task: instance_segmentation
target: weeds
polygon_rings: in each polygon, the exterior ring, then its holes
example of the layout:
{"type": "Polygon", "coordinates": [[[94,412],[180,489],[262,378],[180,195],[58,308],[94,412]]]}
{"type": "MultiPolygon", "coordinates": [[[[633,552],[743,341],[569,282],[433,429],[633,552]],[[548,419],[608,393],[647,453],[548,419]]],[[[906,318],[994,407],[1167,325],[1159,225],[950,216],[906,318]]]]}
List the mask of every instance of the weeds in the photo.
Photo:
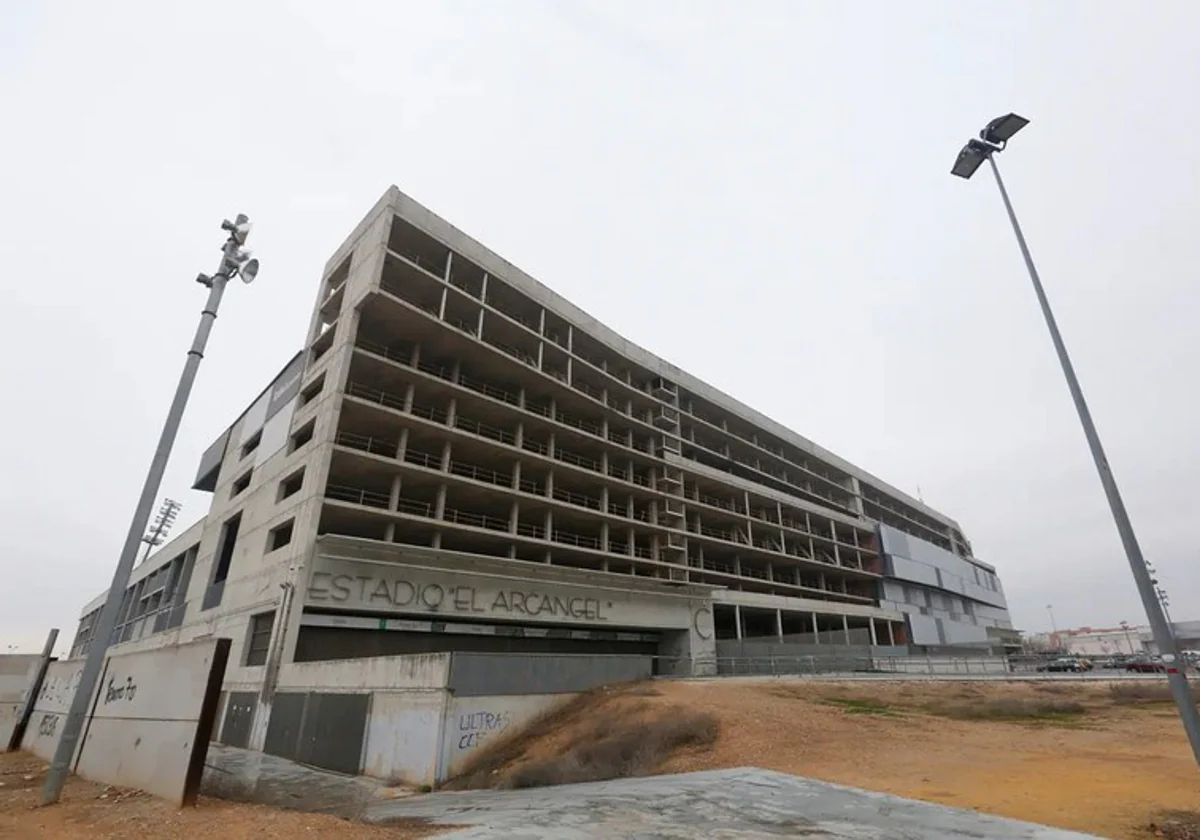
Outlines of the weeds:
{"type": "Polygon", "coordinates": [[[677,750],[689,747],[707,747],[715,743],[720,728],[716,716],[674,709],[651,718],[609,717],[596,721],[557,756],[530,760],[517,766],[500,782],[503,788],[526,788],[576,783],[650,774],[677,750]]]}
{"type": "Polygon", "coordinates": [[[897,716],[897,710],[893,707],[867,699],[857,698],[846,698],[827,698],[821,701],[822,703],[840,708],[848,714],[857,714],[881,716],[897,716]]]}
{"type": "MultiPolygon", "coordinates": [[[[1109,688],[1111,702],[1116,705],[1136,705],[1173,703],[1173,698],[1169,684],[1162,682],[1127,682],[1111,684],[1109,688]]],[[[1194,701],[1200,701],[1194,686],[1191,690],[1194,701]]]]}
{"type": "Polygon", "coordinates": [[[1045,700],[1029,700],[1017,698],[998,698],[993,700],[965,705],[955,705],[929,708],[931,713],[959,720],[976,721],[991,720],[1017,722],[1069,722],[1086,713],[1087,709],[1083,704],[1073,701],[1045,700]]]}

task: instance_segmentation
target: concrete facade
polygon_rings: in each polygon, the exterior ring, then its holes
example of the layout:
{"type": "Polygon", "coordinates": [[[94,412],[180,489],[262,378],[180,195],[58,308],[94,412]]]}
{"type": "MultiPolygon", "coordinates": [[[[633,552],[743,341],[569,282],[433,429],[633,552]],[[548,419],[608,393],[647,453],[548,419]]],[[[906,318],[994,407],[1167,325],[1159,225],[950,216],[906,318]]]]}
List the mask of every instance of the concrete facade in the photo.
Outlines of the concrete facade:
{"type": "MultiPolygon", "coordinates": [[[[220,635],[233,641],[225,689],[257,696],[253,744],[261,744],[281,675],[302,662],[444,651],[659,656],[677,672],[713,672],[718,640],[893,646],[975,644],[979,628],[1008,622],[998,582],[985,593],[954,591],[949,569],[983,569],[957,522],[628,341],[392,187],[328,261],[318,287],[305,346],[203,455],[194,486],[213,495],[208,515],[134,570],[115,641],[129,651],[220,635]],[[917,568],[932,551],[941,559],[945,588],[976,605],[971,621],[946,621],[934,632],[904,591],[916,578],[885,591],[890,569],[917,568]]],[[[82,653],[105,594],[85,607],[73,651],[82,653]]]]}

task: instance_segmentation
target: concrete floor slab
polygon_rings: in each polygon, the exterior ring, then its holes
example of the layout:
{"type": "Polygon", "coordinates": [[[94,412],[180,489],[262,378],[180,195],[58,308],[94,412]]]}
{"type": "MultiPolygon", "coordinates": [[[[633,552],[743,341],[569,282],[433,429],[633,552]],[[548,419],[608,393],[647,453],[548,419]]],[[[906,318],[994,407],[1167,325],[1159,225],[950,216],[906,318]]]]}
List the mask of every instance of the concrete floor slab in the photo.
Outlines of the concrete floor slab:
{"type": "Polygon", "coordinates": [[[751,768],[744,768],[514,791],[481,791],[442,793],[368,805],[365,815],[370,822],[417,818],[465,828],[446,834],[447,840],[589,840],[596,838],[639,840],[773,840],[780,838],[850,838],[854,840],[963,840],[1079,840],[1087,835],[751,768]]]}

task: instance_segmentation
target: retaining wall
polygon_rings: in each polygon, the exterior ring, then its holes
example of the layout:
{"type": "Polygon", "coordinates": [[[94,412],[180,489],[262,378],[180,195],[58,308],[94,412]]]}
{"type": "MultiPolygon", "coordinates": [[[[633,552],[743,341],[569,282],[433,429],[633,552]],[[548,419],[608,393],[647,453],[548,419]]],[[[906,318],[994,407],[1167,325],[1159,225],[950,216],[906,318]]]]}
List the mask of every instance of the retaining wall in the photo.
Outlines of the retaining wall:
{"type": "MultiPolygon", "coordinates": [[[[197,793],[231,641],[221,638],[108,657],[89,705],[89,712],[72,765],[78,775],[97,782],[136,788],[181,805],[193,802],[197,793]]],[[[83,670],[83,659],[50,663],[38,695],[21,746],[46,761],[53,759],[83,670]]]]}
{"type": "Polygon", "coordinates": [[[42,655],[10,654],[0,656],[0,752],[6,751],[18,722],[20,714],[29,693],[34,687],[42,658],[42,655]]]}

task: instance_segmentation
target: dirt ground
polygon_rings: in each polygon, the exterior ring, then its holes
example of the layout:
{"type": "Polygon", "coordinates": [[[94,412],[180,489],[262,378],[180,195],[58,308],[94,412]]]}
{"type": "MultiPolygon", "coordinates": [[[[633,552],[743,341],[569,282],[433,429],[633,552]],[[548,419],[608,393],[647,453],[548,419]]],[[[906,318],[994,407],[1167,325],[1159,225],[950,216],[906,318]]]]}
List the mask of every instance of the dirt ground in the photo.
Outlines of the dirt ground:
{"type": "Polygon", "coordinates": [[[366,826],[330,816],[284,811],[265,807],[202,799],[197,807],[182,810],[141,793],[96,785],[72,777],[59,804],[47,807],[36,807],[47,765],[23,753],[0,754],[0,840],[180,840],[217,840],[294,840],[299,837],[335,837],[341,840],[415,840],[446,832],[445,827],[434,830],[424,826],[366,826]]]}
{"type": "Polygon", "coordinates": [[[570,722],[556,721],[553,735],[528,741],[515,759],[510,745],[503,769],[490,771],[494,786],[505,786],[504,775],[518,776],[527,762],[565,753],[576,731],[580,742],[592,739],[597,720],[645,719],[650,709],[662,716],[712,714],[720,724],[715,744],[680,748],[655,768],[657,773],[754,766],[1115,838],[1189,837],[1178,821],[1200,826],[1200,777],[1173,707],[1154,698],[1133,699],[1114,695],[1107,684],[877,683],[816,684],[791,681],[722,680],[707,682],[668,682],[600,694],[579,704],[570,722]]]}

